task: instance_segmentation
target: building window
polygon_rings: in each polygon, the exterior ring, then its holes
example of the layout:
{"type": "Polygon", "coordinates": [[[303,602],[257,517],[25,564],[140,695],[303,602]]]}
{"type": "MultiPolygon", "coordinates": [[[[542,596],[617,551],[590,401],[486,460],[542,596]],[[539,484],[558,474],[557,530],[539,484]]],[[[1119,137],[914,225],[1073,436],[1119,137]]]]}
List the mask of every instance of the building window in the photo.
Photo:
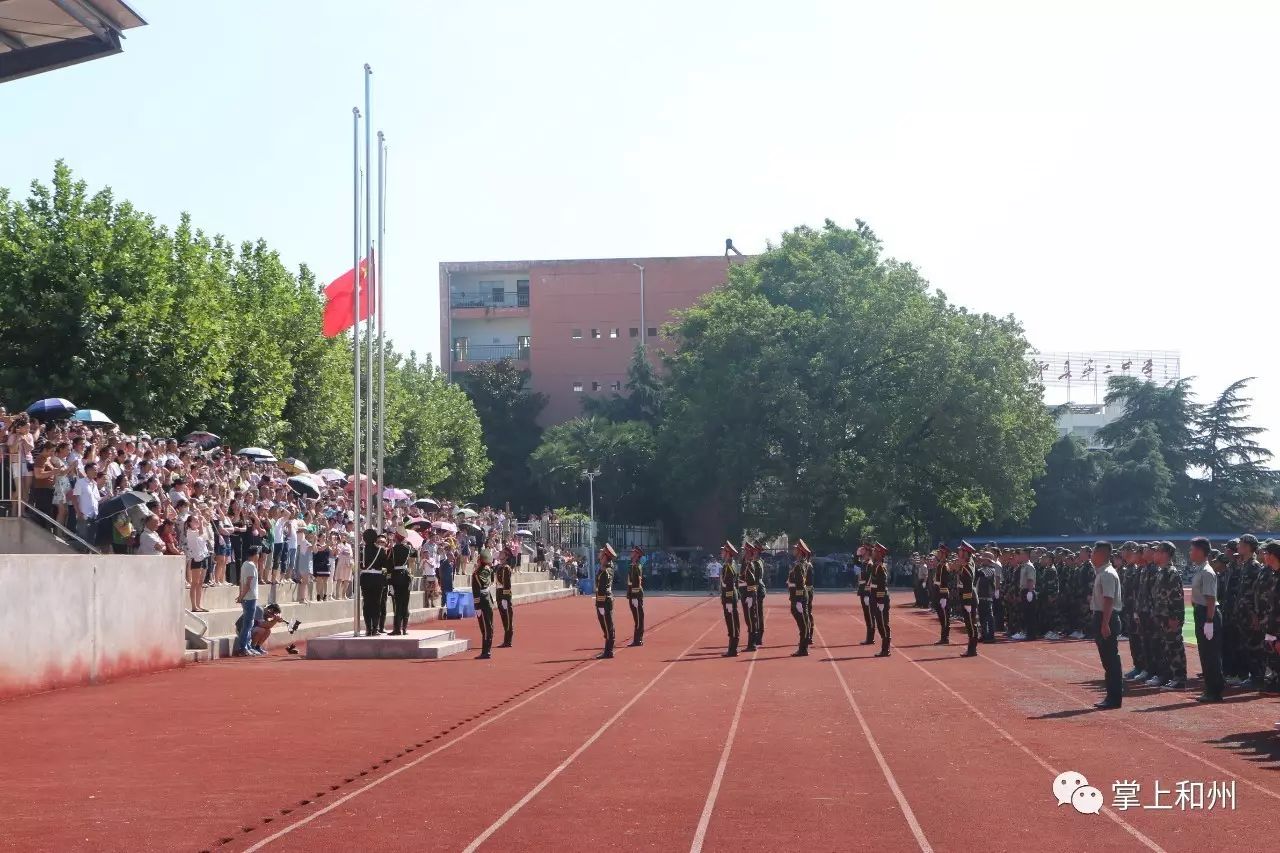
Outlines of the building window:
{"type": "Polygon", "coordinates": [[[618,339],[620,332],[619,328],[610,328],[610,335],[609,335],[611,339],[618,339]]]}
{"type": "Polygon", "coordinates": [[[616,392],[620,392],[622,388],[622,384],[621,381],[615,381],[611,383],[611,390],[616,392]]]}
{"type": "Polygon", "coordinates": [[[629,338],[639,338],[639,329],[636,327],[631,327],[629,330],[629,338]]]}
{"type": "Polygon", "coordinates": [[[599,329],[592,328],[591,331],[591,339],[598,339],[601,337],[599,329]]]}
{"type": "Polygon", "coordinates": [[[463,362],[467,361],[469,345],[468,337],[455,337],[453,341],[454,353],[454,361],[463,362]]]}
{"type": "Polygon", "coordinates": [[[647,330],[647,337],[656,337],[658,333],[656,327],[649,327],[647,330]]]}
{"type": "Polygon", "coordinates": [[[594,392],[598,392],[600,389],[600,383],[597,381],[593,381],[591,384],[591,390],[594,392]]]}
{"type": "Polygon", "coordinates": [[[524,279],[516,281],[517,293],[517,307],[529,307],[529,280],[524,279]]]}
{"type": "Polygon", "coordinates": [[[522,359],[528,359],[530,356],[531,340],[531,336],[517,336],[517,358],[522,359]]]}
{"type": "Polygon", "coordinates": [[[580,340],[582,337],[582,333],[581,329],[572,329],[571,335],[572,339],[576,340],[580,340]]]}
{"type": "Polygon", "coordinates": [[[579,381],[575,381],[572,386],[573,392],[577,393],[581,393],[583,390],[583,383],[579,381]]]}

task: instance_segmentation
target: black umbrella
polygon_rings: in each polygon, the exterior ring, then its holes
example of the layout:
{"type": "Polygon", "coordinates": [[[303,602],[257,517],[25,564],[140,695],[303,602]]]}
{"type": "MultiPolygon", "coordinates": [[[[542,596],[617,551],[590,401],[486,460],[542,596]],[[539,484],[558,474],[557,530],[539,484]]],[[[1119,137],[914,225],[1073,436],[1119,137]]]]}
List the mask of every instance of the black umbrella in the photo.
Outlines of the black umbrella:
{"type": "Polygon", "coordinates": [[[297,475],[288,478],[287,483],[290,488],[296,493],[304,497],[315,499],[319,498],[320,494],[320,489],[314,480],[308,475],[297,475]]]}
{"type": "Polygon", "coordinates": [[[137,506],[143,506],[152,498],[144,493],[133,491],[127,491],[101,502],[98,508],[98,518],[105,518],[113,516],[137,506]]]}
{"type": "Polygon", "coordinates": [[[440,505],[432,499],[428,498],[421,498],[413,502],[412,506],[424,510],[437,511],[440,509],[440,505]]]}
{"type": "Polygon", "coordinates": [[[212,433],[205,431],[195,431],[187,435],[182,442],[198,445],[202,450],[211,450],[219,445],[221,441],[220,437],[212,433]]]}
{"type": "Polygon", "coordinates": [[[413,529],[432,528],[432,523],[429,519],[423,518],[413,518],[405,522],[405,527],[413,529]]]}
{"type": "Polygon", "coordinates": [[[63,420],[71,417],[78,407],[66,398],[47,398],[32,403],[26,410],[27,414],[39,420],[63,420]]]}

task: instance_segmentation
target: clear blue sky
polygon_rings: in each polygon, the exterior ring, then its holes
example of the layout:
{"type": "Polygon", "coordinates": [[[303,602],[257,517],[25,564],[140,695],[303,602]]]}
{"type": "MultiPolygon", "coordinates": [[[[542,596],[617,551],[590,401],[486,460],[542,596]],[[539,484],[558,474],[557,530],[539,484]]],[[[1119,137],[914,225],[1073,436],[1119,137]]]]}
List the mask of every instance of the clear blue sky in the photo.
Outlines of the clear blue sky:
{"type": "Polygon", "coordinates": [[[374,124],[387,132],[390,148],[388,263],[392,333],[405,348],[437,351],[437,263],[442,260],[716,254],[728,235],[748,253],[800,222],[868,220],[892,255],[912,261],[951,298],[977,310],[1017,314],[1040,349],[1177,349],[1203,397],[1241,376],[1257,374],[1258,422],[1280,430],[1280,385],[1270,327],[1280,305],[1274,245],[1280,229],[1280,120],[1274,106],[1280,66],[1280,4],[1155,2],[1045,4],[969,2],[543,2],[129,0],[150,25],[129,34],[124,55],[1,85],[0,184],[20,192],[61,156],[94,187],[104,184],[170,223],[185,209],[201,227],[239,239],[266,238],[290,264],[305,262],[328,278],[350,267],[350,107],[362,101],[361,65],[375,67],[374,124]]]}

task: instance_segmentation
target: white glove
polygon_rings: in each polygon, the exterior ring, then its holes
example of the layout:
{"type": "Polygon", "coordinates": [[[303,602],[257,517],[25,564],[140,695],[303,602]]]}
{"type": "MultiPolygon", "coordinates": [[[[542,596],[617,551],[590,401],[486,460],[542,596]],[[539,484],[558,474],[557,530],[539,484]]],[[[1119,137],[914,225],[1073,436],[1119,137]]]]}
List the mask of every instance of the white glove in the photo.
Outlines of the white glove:
{"type": "Polygon", "coordinates": [[[869,597],[864,594],[861,599],[863,606],[869,606],[869,597]]]}
{"type": "Polygon", "coordinates": [[[1025,595],[1025,600],[1029,603],[1033,602],[1034,595],[1033,591],[1028,590],[1025,595]]]}
{"type": "Polygon", "coordinates": [[[1266,634],[1264,638],[1265,642],[1269,644],[1272,644],[1276,642],[1277,638],[1276,635],[1266,634]]]}
{"type": "Polygon", "coordinates": [[[1203,632],[1206,640],[1213,640],[1214,626],[1212,622],[1206,622],[1203,626],[1203,632]]]}

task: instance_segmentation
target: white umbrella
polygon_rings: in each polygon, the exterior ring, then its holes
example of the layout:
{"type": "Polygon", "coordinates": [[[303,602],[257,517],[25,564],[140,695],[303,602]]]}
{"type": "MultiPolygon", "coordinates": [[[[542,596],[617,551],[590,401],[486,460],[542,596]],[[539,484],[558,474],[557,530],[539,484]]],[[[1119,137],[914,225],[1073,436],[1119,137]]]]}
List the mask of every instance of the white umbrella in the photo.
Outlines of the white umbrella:
{"type": "Polygon", "coordinates": [[[336,482],[347,479],[345,473],[338,469],[330,468],[325,468],[315,473],[326,482],[336,482]]]}
{"type": "Polygon", "coordinates": [[[455,510],[455,515],[462,516],[465,518],[472,518],[478,516],[478,512],[470,508],[462,507],[455,510]]]}
{"type": "Polygon", "coordinates": [[[263,448],[257,447],[247,447],[237,451],[236,455],[246,457],[255,462],[276,462],[276,458],[272,452],[263,448]]]}
{"type": "Polygon", "coordinates": [[[515,532],[517,536],[528,536],[530,537],[534,535],[532,532],[526,529],[519,529],[515,532]]]}
{"type": "Polygon", "coordinates": [[[435,521],[432,525],[435,529],[450,533],[457,533],[458,527],[454,523],[445,521],[435,521]]]}

